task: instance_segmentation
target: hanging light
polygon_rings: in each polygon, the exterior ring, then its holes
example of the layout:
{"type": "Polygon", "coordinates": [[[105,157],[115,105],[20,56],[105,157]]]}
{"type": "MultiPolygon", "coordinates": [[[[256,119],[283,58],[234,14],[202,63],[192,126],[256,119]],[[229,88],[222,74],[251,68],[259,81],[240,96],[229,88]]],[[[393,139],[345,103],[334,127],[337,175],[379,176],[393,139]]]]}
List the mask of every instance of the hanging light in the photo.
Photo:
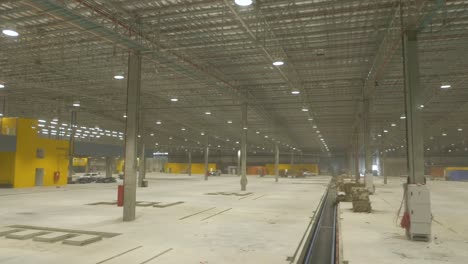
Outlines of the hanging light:
{"type": "Polygon", "coordinates": [[[300,94],[300,91],[296,89],[295,89],[291,91],[291,94],[296,95],[300,94]]]}
{"type": "Polygon", "coordinates": [[[178,102],[180,100],[177,98],[171,98],[170,101],[174,102],[178,102]]]}
{"type": "Polygon", "coordinates": [[[442,89],[447,89],[451,88],[451,85],[449,84],[444,84],[439,87],[442,89]]]}
{"type": "Polygon", "coordinates": [[[2,32],[4,35],[12,37],[16,37],[19,36],[19,33],[13,29],[3,29],[2,32]]]}
{"type": "Polygon", "coordinates": [[[310,110],[308,108],[304,107],[302,109],[303,112],[307,112],[310,110]]]}
{"type": "Polygon", "coordinates": [[[405,115],[401,115],[400,118],[402,120],[406,119],[406,116],[405,115]]]}
{"type": "Polygon", "coordinates": [[[4,89],[5,87],[5,85],[4,84],[0,84],[0,89],[4,89]]]}
{"type": "Polygon", "coordinates": [[[235,3],[240,6],[249,6],[254,2],[251,0],[235,0],[235,3]]]}
{"type": "Polygon", "coordinates": [[[122,80],[125,79],[124,75],[118,74],[119,75],[115,75],[114,78],[114,79],[118,80],[122,80]]]}
{"type": "Polygon", "coordinates": [[[80,101],[74,101],[72,105],[74,107],[80,107],[80,101]]]}
{"type": "Polygon", "coordinates": [[[273,63],[274,66],[280,66],[284,65],[284,61],[280,60],[275,60],[273,63]]]}

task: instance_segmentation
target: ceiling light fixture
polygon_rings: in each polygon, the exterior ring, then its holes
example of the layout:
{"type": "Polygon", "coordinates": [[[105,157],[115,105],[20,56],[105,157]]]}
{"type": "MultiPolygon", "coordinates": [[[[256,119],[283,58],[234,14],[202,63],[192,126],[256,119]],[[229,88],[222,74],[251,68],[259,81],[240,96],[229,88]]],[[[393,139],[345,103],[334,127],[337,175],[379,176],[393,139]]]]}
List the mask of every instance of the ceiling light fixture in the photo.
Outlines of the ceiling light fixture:
{"type": "Polygon", "coordinates": [[[177,98],[171,98],[170,101],[174,102],[178,102],[180,100],[177,98]]]}
{"type": "Polygon", "coordinates": [[[156,121],[157,126],[158,125],[161,125],[163,123],[160,121],[156,121]]]}
{"type": "Polygon", "coordinates": [[[119,75],[115,75],[114,78],[114,79],[118,80],[122,80],[125,79],[124,75],[118,74],[119,75]]]}
{"type": "Polygon", "coordinates": [[[313,121],[313,118],[308,118],[308,121],[313,121]]]}
{"type": "Polygon", "coordinates": [[[384,133],[388,133],[388,130],[383,130],[384,133]]]}
{"type": "Polygon", "coordinates": [[[462,132],[464,130],[461,128],[456,129],[460,132],[462,132]]]}
{"type": "Polygon", "coordinates": [[[391,124],[392,127],[396,127],[396,124],[394,123],[391,124]]]}
{"type": "Polygon", "coordinates": [[[205,114],[206,115],[211,115],[211,112],[210,111],[206,111],[205,114]]]}
{"type": "Polygon", "coordinates": [[[6,29],[2,30],[2,32],[3,34],[11,37],[15,37],[19,36],[19,33],[16,31],[12,29],[6,29]]]}
{"type": "Polygon", "coordinates": [[[400,118],[402,120],[406,119],[406,116],[405,115],[401,115],[400,118]]]}
{"type": "Polygon", "coordinates": [[[304,107],[302,109],[303,112],[307,112],[310,110],[308,108],[304,107]]]}
{"type": "Polygon", "coordinates": [[[232,124],[233,122],[230,120],[227,121],[228,124],[232,124]]]}
{"type": "Polygon", "coordinates": [[[80,107],[80,101],[74,101],[72,105],[74,106],[72,107],[80,107]]]}
{"type": "Polygon", "coordinates": [[[447,89],[451,88],[451,85],[449,84],[444,84],[439,87],[442,89],[447,89]]]}
{"type": "Polygon", "coordinates": [[[240,6],[249,6],[254,2],[251,0],[235,0],[235,4],[236,4],[240,6]]]}
{"type": "Polygon", "coordinates": [[[300,91],[298,90],[293,90],[292,89],[291,94],[296,95],[300,94],[300,91]]]}
{"type": "Polygon", "coordinates": [[[4,84],[0,84],[0,89],[4,89],[5,87],[5,85],[4,84]]]}
{"type": "Polygon", "coordinates": [[[280,66],[284,65],[284,62],[281,60],[277,60],[273,62],[273,65],[276,66],[280,66]]]}
{"type": "Polygon", "coordinates": [[[426,107],[422,104],[418,107],[422,108],[426,107]]]}

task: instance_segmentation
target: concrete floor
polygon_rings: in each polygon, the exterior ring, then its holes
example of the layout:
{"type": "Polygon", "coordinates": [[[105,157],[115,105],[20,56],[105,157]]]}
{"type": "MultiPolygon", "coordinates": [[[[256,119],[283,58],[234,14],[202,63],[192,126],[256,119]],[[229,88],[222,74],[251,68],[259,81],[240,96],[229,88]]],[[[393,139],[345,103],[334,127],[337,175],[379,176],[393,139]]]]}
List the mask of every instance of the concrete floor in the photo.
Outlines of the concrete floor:
{"type": "Polygon", "coordinates": [[[381,179],[375,178],[376,192],[371,198],[373,212],[369,214],[365,213],[353,213],[351,203],[340,203],[341,211],[341,222],[343,233],[344,259],[353,264],[363,264],[370,263],[391,264],[398,263],[402,264],[451,263],[468,263],[468,208],[467,204],[468,198],[468,182],[428,181],[431,192],[432,211],[434,219],[432,226],[432,242],[414,242],[407,240],[404,231],[396,221],[396,215],[402,199],[403,194],[402,183],[407,180],[403,178],[389,178],[389,184],[384,185],[381,179]]]}
{"type": "Polygon", "coordinates": [[[116,184],[94,184],[72,185],[60,188],[44,187],[25,189],[0,189],[0,228],[17,224],[69,229],[121,233],[120,235],[81,247],[28,240],[16,240],[0,237],[0,263],[68,263],[129,263],[179,263],[207,264],[212,263],[286,263],[286,257],[293,255],[330,178],[326,177],[316,177],[304,179],[280,179],[280,183],[275,183],[272,177],[259,178],[255,176],[249,177],[248,191],[254,194],[247,196],[204,195],[209,192],[240,192],[239,177],[233,176],[211,177],[206,183],[201,176],[163,175],[148,175],[150,188],[138,189],[137,200],[167,203],[184,201],[185,203],[164,208],[144,207],[137,207],[137,221],[122,223],[122,208],[109,205],[85,205],[97,202],[109,202],[116,199],[116,184]]]}

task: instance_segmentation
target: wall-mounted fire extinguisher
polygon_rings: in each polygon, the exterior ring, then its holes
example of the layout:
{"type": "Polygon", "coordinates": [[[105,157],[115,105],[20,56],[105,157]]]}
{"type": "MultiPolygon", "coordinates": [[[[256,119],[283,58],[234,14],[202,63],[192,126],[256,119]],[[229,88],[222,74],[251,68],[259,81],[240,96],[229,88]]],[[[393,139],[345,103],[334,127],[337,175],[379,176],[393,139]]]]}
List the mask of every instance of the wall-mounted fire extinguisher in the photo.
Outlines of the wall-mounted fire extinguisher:
{"type": "Polygon", "coordinates": [[[57,183],[59,181],[60,177],[60,172],[59,171],[55,171],[53,175],[54,179],[54,183],[57,183]]]}

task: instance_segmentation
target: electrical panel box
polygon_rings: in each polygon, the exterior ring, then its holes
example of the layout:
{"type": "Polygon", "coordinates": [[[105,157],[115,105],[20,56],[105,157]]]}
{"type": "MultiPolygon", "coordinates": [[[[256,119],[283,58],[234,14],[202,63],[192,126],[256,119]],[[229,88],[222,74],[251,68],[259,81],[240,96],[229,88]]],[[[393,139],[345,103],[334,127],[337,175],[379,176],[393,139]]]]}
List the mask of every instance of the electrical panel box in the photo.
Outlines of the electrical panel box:
{"type": "Polygon", "coordinates": [[[426,185],[408,184],[407,187],[406,199],[407,205],[407,211],[410,217],[410,227],[408,231],[408,235],[411,240],[418,240],[429,241],[431,234],[431,226],[432,218],[430,202],[430,191],[426,185]]]}

